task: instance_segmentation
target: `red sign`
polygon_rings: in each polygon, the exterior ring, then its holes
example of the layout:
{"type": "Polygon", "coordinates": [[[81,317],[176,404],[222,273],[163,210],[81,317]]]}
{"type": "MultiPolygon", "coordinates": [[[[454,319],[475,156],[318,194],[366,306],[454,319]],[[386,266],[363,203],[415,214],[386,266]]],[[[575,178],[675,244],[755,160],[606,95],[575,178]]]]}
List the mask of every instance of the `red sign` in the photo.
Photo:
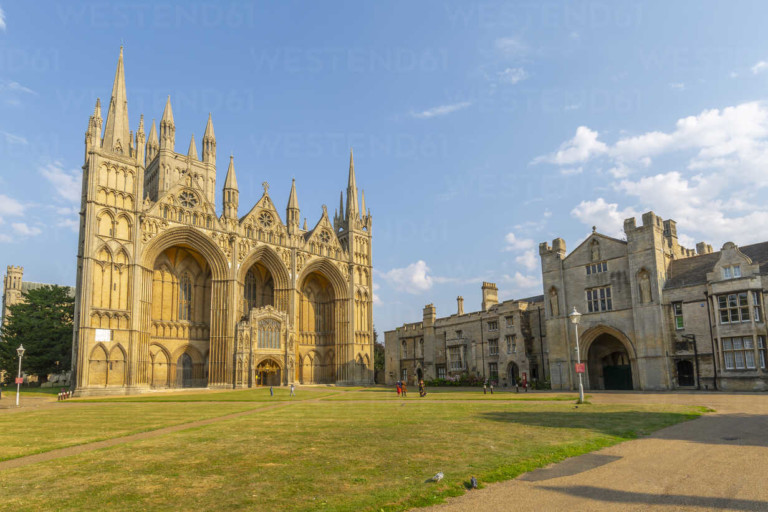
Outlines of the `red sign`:
{"type": "Polygon", "coordinates": [[[522,383],[524,387],[527,387],[527,374],[528,373],[524,372],[522,374],[522,383]]]}
{"type": "Polygon", "coordinates": [[[585,373],[585,363],[575,363],[575,372],[578,373],[585,373]]]}
{"type": "Polygon", "coordinates": [[[16,379],[15,377],[15,383],[18,384],[23,384],[23,378],[21,378],[17,377],[16,379]]]}

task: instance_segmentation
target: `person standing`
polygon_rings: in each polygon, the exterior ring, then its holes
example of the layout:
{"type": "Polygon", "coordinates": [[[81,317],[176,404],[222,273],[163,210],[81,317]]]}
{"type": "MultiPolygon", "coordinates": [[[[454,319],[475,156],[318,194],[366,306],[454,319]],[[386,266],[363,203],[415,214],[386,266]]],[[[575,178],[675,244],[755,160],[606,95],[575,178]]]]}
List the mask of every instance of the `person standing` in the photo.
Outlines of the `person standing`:
{"type": "Polygon", "coordinates": [[[483,390],[484,394],[487,394],[487,382],[484,381],[483,386],[483,390]]]}
{"type": "Polygon", "coordinates": [[[396,389],[398,398],[399,397],[401,396],[402,387],[401,386],[401,381],[397,381],[396,384],[396,389]]]}
{"type": "Polygon", "coordinates": [[[295,385],[292,383],[290,386],[290,395],[291,397],[295,397],[295,385]]]}
{"type": "Polygon", "coordinates": [[[403,399],[404,398],[407,396],[407,388],[406,383],[404,380],[402,383],[401,390],[403,399]]]}
{"type": "Polygon", "coordinates": [[[491,382],[490,385],[490,393],[492,394],[494,393],[493,386],[493,382],[491,382]]]}
{"type": "Polygon", "coordinates": [[[273,390],[273,386],[270,386],[270,396],[274,396],[273,390]]]}

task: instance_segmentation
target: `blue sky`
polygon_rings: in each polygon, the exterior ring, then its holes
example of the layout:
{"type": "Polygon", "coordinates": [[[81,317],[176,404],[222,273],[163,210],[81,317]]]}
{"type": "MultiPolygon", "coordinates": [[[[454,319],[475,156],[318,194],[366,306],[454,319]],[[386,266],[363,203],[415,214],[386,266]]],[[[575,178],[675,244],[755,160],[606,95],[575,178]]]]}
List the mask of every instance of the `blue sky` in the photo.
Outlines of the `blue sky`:
{"type": "Polygon", "coordinates": [[[420,318],[423,304],[434,302],[440,315],[453,313],[457,294],[465,297],[467,310],[479,309],[481,281],[495,281],[506,300],[541,293],[537,243],[561,236],[572,250],[596,225],[599,231],[621,238],[622,219],[652,209],[664,218],[674,218],[685,245],[704,240],[718,247],[728,240],[744,244],[768,239],[768,208],[760,198],[768,182],[768,31],[763,30],[768,8],[764,2],[315,2],[226,3],[118,2],[106,3],[0,2],[0,265],[24,265],[27,280],[74,284],[77,216],[84,133],[96,96],[107,102],[120,45],[124,45],[130,121],[135,130],[140,114],[159,119],[166,96],[171,95],[177,130],[177,150],[185,152],[193,132],[199,144],[209,110],[215,124],[221,187],[228,154],[234,152],[240,190],[241,215],[259,198],[263,180],[271,183],[271,195],[283,209],[295,176],[302,214],[313,226],[326,203],[332,212],[346,183],[349,147],[354,147],[358,183],[373,214],[376,303],[373,317],[379,332],[420,318]]]}

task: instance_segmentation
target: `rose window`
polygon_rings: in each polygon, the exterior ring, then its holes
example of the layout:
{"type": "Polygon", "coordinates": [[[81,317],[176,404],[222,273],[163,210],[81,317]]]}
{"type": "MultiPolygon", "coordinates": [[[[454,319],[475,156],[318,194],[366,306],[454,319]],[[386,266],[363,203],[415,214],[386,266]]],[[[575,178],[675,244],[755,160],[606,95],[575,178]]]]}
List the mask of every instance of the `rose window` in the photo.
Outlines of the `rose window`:
{"type": "Polygon", "coordinates": [[[179,196],[180,203],[183,207],[188,208],[194,208],[198,202],[196,196],[190,192],[184,191],[179,196]]]}
{"type": "Polygon", "coordinates": [[[319,236],[321,242],[325,243],[329,243],[331,238],[329,233],[326,231],[322,231],[319,236]]]}
{"type": "Polygon", "coordinates": [[[273,222],[273,218],[270,214],[266,212],[263,212],[259,215],[258,220],[259,224],[264,228],[268,228],[272,226],[273,222]]]}

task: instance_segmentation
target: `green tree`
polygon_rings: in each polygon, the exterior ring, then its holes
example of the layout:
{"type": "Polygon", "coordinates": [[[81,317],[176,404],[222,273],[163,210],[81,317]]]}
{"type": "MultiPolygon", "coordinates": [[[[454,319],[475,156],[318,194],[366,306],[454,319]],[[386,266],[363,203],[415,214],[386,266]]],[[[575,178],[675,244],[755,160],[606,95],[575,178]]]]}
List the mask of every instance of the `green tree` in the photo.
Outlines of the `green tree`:
{"type": "Polygon", "coordinates": [[[383,371],[385,366],[385,349],[384,344],[378,342],[378,334],[374,325],[373,331],[374,351],[374,371],[376,372],[383,371]]]}
{"type": "Polygon", "coordinates": [[[29,374],[36,374],[44,379],[50,373],[70,369],[72,346],[74,306],[74,299],[68,295],[67,287],[46,286],[23,293],[23,302],[10,306],[6,324],[0,327],[0,337],[3,341],[0,345],[0,368],[5,368],[11,376],[16,376],[18,359],[16,350],[20,344],[26,349],[22,363],[22,370],[29,374]]]}

